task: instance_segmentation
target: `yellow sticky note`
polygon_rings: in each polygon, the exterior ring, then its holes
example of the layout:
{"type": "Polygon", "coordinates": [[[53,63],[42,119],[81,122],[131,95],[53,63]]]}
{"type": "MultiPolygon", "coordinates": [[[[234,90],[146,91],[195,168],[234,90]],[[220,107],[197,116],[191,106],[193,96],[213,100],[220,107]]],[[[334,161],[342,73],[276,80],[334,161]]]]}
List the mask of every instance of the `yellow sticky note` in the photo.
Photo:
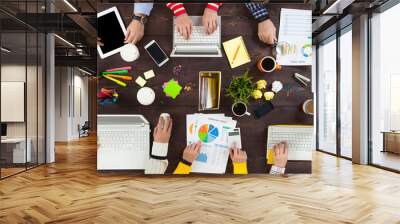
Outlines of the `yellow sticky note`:
{"type": "Polygon", "coordinates": [[[272,164],[270,165],[274,164],[274,157],[273,150],[271,149],[267,149],[267,164],[272,164]]]}
{"type": "Polygon", "coordinates": [[[134,81],[138,84],[138,85],[142,87],[146,84],[146,80],[144,79],[140,76],[134,81]]]}
{"type": "Polygon", "coordinates": [[[250,62],[251,58],[249,54],[245,45],[244,40],[242,36],[240,36],[233,39],[224,42],[223,45],[226,54],[231,68],[235,68],[242,65],[250,62]]]}
{"type": "Polygon", "coordinates": [[[153,70],[148,70],[150,71],[144,72],[144,75],[145,79],[149,79],[155,77],[155,74],[153,70]]]}

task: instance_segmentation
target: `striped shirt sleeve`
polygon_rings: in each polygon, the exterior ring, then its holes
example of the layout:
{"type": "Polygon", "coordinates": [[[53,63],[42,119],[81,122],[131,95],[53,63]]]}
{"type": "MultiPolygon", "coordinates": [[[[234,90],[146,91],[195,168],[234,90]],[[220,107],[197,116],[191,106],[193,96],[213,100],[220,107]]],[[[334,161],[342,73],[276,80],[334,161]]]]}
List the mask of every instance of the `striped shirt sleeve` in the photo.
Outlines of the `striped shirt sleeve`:
{"type": "MultiPolygon", "coordinates": [[[[170,10],[172,10],[175,16],[178,16],[183,14],[187,12],[186,11],[184,7],[183,3],[167,3],[166,7],[167,6],[170,10]]],[[[208,3],[206,7],[212,10],[217,11],[219,10],[219,7],[223,4],[221,3],[208,3]]]]}
{"type": "Polygon", "coordinates": [[[167,3],[166,6],[171,10],[172,10],[175,16],[178,16],[183,14],[187,12],[186,11],[183,5],[183,3],[167,3]]]}
{"type": "Polygon", "coordinates": [[[263,3],[245,3],[246,6],[253,16],[257,21],[261,22],[265,20],[269,19],[269,15],[268,11],[266,7],[263,3]]]}
{"type": "Polygon", "coordinates": [[[221,3],[208,3],[206,7],[215,11],[218,11],[220,6],[223,4],[221,3]]]}

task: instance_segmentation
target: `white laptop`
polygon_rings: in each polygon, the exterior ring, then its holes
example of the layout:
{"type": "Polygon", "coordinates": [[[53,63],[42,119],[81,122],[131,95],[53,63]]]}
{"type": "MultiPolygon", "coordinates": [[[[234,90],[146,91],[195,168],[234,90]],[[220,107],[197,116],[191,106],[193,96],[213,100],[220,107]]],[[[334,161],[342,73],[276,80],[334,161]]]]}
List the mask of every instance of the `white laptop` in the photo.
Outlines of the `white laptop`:
{"type": "Polygon", "coordinates": [[[149,158],[150,142],[150,123],[141,115],[98,115],[97,134],[97,142],[98,146],[97,159],[97,170],[138,170],[145,169],[145,165],[149,158]]]}
{"type": "Polygon", "coordinates": [[[211,35],[207,35],[204,31],[202,23],[202,16],[191,16],[192,22],[193,22],[192,33],[189,39],[186,41],[176,29],[176,17],[174,17],[173,26],[173,50],[170,57],[222,57],[221,46],[221,18],[219,15],[217,20],[218,24],[217,30],[211,35]]]}
{"type": "Polygon", "coordinates": [[[267,149],[272,149],[274,145],[279,143],[282,141],[288,141],[288,160],[312,160],[312,153],[315,148],[314,139],[314,130],[313,126],[299,125],[272,125],[268,127],[268,132],[267,149]]]}

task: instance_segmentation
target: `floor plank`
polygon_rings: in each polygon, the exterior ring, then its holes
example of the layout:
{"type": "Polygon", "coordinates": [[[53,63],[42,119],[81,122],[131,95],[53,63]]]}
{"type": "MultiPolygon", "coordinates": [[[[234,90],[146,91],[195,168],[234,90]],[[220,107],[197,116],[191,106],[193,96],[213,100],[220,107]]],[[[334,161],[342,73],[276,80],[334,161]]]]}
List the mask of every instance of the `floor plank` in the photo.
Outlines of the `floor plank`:
{"type": "Polygon", "coordinates": [[[57,144],[56,157],[57,163],[40,167],[0,181],[0,223],[400,223],[400,175],[368,166],[353,165],[350,161],[338,158],[318,152],[314,154],[313,175],[291,175],[287,178],[264,175],[251,175],[239,177],[139,177],[127,174],[97,174],[96,169],[96,139],[91,137],[67,144],[57,144]]]}

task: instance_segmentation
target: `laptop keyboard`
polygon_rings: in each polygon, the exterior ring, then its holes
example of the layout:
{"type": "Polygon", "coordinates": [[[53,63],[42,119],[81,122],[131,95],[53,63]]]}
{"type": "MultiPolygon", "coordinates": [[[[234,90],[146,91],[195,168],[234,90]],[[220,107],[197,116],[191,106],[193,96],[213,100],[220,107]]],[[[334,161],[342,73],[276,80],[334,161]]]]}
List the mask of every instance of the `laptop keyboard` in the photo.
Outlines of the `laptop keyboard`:
{"type": "Polygon", "coordinates": [[[109,150],[144,150],[148,148],[149,130],[145,128],[125,125],[121,125],[119,126],[110,126],[99,128],[97,132],[99,148],[109,150]]]}
{"type": "Polygon", "coordinates": [[[216,31],[213,34],[209,35],[204,32],[203,26],[192,26],[192,33],[189,39],[187,40],[184,39],[181,34],[176,31],[175,32],[175,36],[176,38],[175,43],[180,44],[218,44],[219,42],[219,32],[220,26],[218,26],[216,31]]]}
{"type": "Polygon", "coordinates": [[[268,129],[268,136],[267,149],[272,149],[274,145],[279,143],[282,141],[287,141],[289,153],[288,154],[289,160],[312,160],[312,152],[315,147],[314,143],[313,126],[308,127],[294,126],[270,126],[268,129]]]}

